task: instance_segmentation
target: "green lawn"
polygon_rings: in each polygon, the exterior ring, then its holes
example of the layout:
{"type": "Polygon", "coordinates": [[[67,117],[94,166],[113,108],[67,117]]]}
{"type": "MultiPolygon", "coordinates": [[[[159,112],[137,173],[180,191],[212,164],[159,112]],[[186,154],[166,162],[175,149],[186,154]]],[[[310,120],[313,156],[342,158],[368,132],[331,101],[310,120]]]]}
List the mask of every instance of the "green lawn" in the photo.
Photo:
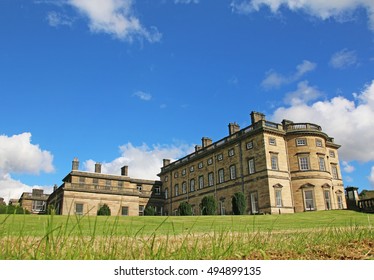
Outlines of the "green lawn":
{"type": "Polygon", "coordinates": [[[342,210],[277,215],[239,216],[151,217],[82,217],[70,216],[0,215],[0,259],[244,259],[352,259],[373,259],[374,253],[373,245],[374,235],[372,228],[374,221],[374,215],[342,210]]]}

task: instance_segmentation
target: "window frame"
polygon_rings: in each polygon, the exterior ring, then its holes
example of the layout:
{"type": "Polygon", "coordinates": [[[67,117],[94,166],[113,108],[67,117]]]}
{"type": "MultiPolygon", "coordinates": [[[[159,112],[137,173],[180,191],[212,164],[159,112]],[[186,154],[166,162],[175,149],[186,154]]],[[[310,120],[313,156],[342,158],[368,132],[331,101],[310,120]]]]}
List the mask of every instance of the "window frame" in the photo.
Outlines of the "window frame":
{"type": "Polygon", "coordinates": [[[309,145],[307,143],[307,139],[305,138],[296,138],[296,146],[305,146],[309,145]]]}
{"type": "Polygon", "coordinates": [[[248,169],[249,175],[254,174],[256,172],[255,165],[255,160],[254,158],[250,158],[248,161],[248,169]]]}
{"type": "Polygon", "coordinates": [[[224,169],[222,168],[218,170],[218,183],[220,184],[225,182],[224,169]]]}
{"type": "Polygon", "coordinates": [[[229,167],[230,173],[230,180],[235,180],[236,178],[236,165],[234,165],[236,164],[232,165],[229,167]]]}

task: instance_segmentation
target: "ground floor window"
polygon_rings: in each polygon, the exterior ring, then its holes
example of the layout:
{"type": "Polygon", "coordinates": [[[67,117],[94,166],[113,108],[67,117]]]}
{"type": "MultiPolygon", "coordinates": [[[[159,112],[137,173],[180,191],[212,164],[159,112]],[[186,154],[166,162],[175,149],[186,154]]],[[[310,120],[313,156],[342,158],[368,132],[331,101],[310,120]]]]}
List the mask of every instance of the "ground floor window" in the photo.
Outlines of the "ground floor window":
{"type": "Polygon", "coordinates": [[[128,216],[129,214],[129,207],[125,206],[122,206],[121,211],[121,215],[124,216],[128,216]]]}
{"type": "Polygon", "coordinates": [[[251,212],[253,214],[255,214],[259,212],[258,203],[258,193],[256,192],[254,192],[250,194],[250,198],[251,212]]]}
{"type": "Polygon", "coordinates": [[[143,205],[139,205],[139,216],[143,216],[144,214],[144,210],[145,206],[143,205]]]}
{"type": "Polygon", "coordinates": [[[331,210],[331,203],[330,192],[329,190],[325,190],[324,193],[325,204],[326,210],[331,210]]]}
{"type": "Polygon", "coordinates": [[[304,193],[304,197],[305,209],[306,211],[310,211],[315,210],[315,206],[314,199],[313,191],[311,190],[305,190],[304,193]]]}
{"type": "Polygon", "coordinates": [[[83,204],[81,203],[76,203],[75,206],[75,214],[78,215],[83,215],[83,204]]]}
{"type": "Polygon", "coordinates": [[[36,200],[32,202],[32,212],[43,212],[45,211],[46,203],[45,201],[40,201],[36,200]]]}
{"type": "Polygon", "coordinates": [[[220,215],[225,215],[226,214],[225,209],[224,201],[220,201],[220,215]]]}
{"type": "Polygon", "coordinates": [[[281,189],[277,189],[275,190],[276,202],[276,207],[282,207],[282,191],[281,189]]]}
{"type": "Polygon", "coordinates": [[[338,209],[343,209],[343,199],[341,194],[338,194],[337,197],[338,209]]]}

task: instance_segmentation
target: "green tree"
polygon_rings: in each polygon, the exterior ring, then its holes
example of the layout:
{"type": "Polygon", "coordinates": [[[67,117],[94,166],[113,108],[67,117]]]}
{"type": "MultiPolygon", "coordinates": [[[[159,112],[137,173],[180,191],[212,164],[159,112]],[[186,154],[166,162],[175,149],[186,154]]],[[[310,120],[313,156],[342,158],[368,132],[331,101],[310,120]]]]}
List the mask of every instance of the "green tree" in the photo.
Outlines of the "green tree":
{"type": "Polygon", "coordinates": [[[179,205],[178,209],[180,217],[181,216],[191,216],[193,214],[192,211],[192,206],[187,202],[183,202],[179,205]]]}
{"type": "Polygon", "coordinates": [[[236,192],[232,198],[232,210],[234,215],[241,215],[245,214],[246,208],[247,207],[245,197],[243,193],[241,192],[236,192]]]}
{"type": "Polygon", "coordinates": [[[155,216],[156,214],[155,208],[151,206],[147,206],[144,210],[144,216],[155,216]]]}
{"type": "Polygon", "coordinates": [[[109,216],[111,215],[111,211],[108,205],[107,204],[103,204],[100,208],[97,213],[98,216],[109,216]]]}
{"type": "Polygon", "coordinates": [[[216,215],[217,203],[214,197],[212,196],[204,196],[201,203],[202,213],[204,215],[216,215]]]}
{"type": "Polygon", "coordinates": [[[0,205],[0,214],[29,214],[31,213],[27,210],[19,206],[9,205],[8,206],[4,205],[0,205]]]}

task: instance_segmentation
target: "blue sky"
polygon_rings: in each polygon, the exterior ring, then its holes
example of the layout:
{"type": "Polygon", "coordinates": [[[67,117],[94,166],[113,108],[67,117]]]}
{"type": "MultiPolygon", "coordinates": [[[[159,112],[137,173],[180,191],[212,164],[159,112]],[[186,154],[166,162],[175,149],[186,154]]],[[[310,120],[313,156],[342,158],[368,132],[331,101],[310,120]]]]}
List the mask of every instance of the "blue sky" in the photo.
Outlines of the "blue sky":
{"type": "Polygon", "coordinates": [[[1,0],[0,5],[0,196],[5,198],[16,197],[33,187],[43,187],[48,192],[54,184],[60,185],[63,177],[70,171],[72,158],[79,157],[81,170],[92,170],[94,162],[103,162],[103,172],[118,173],[123,165],[129,165],[129,176],[155,179],[163,158],[175,159],[188,154],[204,135],[216,141],[227,135],[229,122],[237,122],[243,127],[250,125],[249,113],[253,110],[265,113],[269,120],[280,122],[285,118],[300,122],[316,122],[341,145],[340,157],[345,185],[353,185],[367,190],[374,187],[374,4],[372,0],[293,1],[289,0],[154,0],[150,1],[108,0],[37,0],[1,0]]]}

